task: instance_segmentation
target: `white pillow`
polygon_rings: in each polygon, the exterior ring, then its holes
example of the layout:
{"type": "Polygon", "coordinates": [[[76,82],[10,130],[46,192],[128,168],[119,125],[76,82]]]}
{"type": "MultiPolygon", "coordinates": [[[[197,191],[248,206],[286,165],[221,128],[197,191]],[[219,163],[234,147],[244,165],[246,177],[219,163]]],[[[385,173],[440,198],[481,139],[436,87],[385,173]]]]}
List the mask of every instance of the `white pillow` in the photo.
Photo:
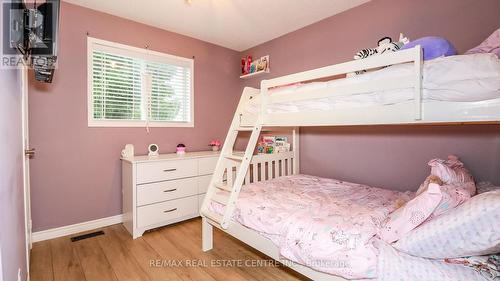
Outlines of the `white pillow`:
{"type": "Polygon", "coordinates": [[[396,249],[409,254],[415,256],[439,259],[444,258],[451,258],[491,254],[500,252],[500,190],[496,190],[480,194],[473,197],[461,205],[440,216],[426,222],[421,225],[410,232],[393,245],[396,249]]]}
{"type": "Polygon", "coordinates": [[[469,267],[458,264],[451,264],[443,261],[412,256],[398,251],[382,241],[375,240],[374,245],[379,251],[377,267],[378,275],[376,281],[393,281],[397,280],[412,281],[442,281],[447,280],[460,281],[485,280],[480,273],[469,267]]]}

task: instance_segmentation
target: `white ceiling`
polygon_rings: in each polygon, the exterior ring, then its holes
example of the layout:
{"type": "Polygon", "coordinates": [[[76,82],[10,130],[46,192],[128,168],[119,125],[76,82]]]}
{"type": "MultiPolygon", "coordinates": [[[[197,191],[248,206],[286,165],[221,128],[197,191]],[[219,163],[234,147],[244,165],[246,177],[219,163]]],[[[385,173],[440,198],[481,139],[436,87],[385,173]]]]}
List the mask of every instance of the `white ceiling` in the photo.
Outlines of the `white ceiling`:
{"type": "Polygon", "coordinates": [[[63,0],[68,2],[171,31],[209,42],[235,50],[242,51],[331,16],[369,1],[370,0],[193,0],[189,1],[181,0],[63,0]]]}

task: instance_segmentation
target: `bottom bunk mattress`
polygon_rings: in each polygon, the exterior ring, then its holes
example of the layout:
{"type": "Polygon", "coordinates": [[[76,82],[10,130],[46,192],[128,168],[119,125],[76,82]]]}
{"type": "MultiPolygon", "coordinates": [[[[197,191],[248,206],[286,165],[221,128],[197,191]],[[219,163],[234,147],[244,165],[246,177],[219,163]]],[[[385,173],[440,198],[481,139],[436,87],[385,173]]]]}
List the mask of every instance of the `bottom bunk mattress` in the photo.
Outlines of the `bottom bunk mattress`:
{"type": "MultiPolygon", "coordinates": [[[[304,175],[293,175],[243,186],[238,201],[233,220],[262,234],[279,247],[281,256],[320,271],[352,279],[377,277],[377,251],[372,244],[373,238],[389,214],[403,203],[410,200],[414,193],[394,191],[336,180],[304,175]]],[[[224,206],[213,201],[210,206],[211,211],[222,214],[224,210],[224,206]]]]}

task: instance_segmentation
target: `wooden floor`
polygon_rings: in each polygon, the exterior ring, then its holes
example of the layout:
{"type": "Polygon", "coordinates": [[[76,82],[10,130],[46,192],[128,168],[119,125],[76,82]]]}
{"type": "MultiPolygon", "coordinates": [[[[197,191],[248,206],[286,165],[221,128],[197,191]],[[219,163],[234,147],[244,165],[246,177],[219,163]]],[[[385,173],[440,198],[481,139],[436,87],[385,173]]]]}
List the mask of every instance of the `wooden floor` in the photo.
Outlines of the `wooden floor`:
{"type": "Polygon", "coordinates": [[[90,238],[75,242],[70,242],[70,237],[66,237],[35,243],[31,253],[31,281],[38,281],[106,281],[111,280],[115,281],[136,280],[144,281],[167,280],[222,280],[226,281],[241,280],[308,280],[285,267],[272,264],[267,266],[256,266],[257,263],[263,264],[262,260],[272,260],[221,231],[214,228],[214,249],[206,253],[201,251],[201,219],[194,219],[146,233],[143,237],[133,240],[121,224],[103,228],[105,235],[90,238]]]}

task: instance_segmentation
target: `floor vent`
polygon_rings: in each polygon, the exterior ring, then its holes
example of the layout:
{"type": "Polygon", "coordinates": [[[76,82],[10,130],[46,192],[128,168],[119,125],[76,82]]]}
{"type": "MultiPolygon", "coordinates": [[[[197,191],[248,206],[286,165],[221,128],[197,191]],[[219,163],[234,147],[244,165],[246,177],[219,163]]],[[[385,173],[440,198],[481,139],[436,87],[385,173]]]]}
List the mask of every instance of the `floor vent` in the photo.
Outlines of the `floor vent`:
{"type": "Polygon", "coordinates": [[[104,232],[102,231],[97,231],[95,232],[89,233],[73,237],[71,237],[71,241],[74,242],[90,238],[102,235],[104,235],[104,232]]]}

